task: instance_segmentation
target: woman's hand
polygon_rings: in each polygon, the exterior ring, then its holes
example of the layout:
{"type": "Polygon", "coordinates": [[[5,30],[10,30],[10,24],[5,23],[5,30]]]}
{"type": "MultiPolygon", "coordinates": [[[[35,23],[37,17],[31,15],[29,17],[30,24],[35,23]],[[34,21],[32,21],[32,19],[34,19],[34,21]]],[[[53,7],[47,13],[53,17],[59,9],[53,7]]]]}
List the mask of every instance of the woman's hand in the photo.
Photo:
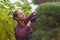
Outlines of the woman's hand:
{"type": "Polygon", "coordinates": [[[29,27],[31,26],[31,22],[29,21],[27,24],[28,28],[29,27]]]}
{"type": "Polygon", "coordinates": [[[36,15],[36,11],[35,12],[34,10],[33,15],[36,15]]]}

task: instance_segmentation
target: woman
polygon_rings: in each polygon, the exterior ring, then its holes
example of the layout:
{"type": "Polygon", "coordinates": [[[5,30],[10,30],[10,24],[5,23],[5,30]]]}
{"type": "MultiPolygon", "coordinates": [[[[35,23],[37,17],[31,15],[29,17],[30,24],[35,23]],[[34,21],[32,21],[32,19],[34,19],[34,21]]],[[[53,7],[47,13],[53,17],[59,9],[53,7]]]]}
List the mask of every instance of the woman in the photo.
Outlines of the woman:
{"type": "Polygon", "coordinates": [[[16,40],[31,40],[31,35],[32,31],[30,19],[35,15],[34,11],[30,16],[26,17],[25,16],[23,12],[24,11],[17,9],[19,10],[16,10],[13,14],[13,19],[17,21],[17,24],[14,30],[16,38],[16,40]]]}

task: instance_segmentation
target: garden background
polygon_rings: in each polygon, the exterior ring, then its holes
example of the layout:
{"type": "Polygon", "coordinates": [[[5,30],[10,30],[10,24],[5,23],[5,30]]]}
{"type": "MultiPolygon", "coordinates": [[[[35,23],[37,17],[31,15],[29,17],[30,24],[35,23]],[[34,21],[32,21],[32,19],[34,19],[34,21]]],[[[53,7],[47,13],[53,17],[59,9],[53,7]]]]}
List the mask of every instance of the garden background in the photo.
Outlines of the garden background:
{"type": "Polygon", "coordinates": [[[14,29],[16,25],[16,21],[12,19],[12,15],[14,10],[18,8],[22,10],[23,10],[26,15],[26,16],[30,16],[29,15],[32,11],[32,9],[36,6],[32,7],[31,4],[36,5],[38,6],[35,8],[36,13],[37,11],[37,16],[39,16],[36,21],[37,22],[32,23],[32,27],[34,32],[33,32],[32,36],[32,40],[60,40],[60,0],[32,0],[32,2],[30,2],[27,0],[20,0],[13,3],[9,0],[0,0],[0,40],[15,40],[14,29]]]}

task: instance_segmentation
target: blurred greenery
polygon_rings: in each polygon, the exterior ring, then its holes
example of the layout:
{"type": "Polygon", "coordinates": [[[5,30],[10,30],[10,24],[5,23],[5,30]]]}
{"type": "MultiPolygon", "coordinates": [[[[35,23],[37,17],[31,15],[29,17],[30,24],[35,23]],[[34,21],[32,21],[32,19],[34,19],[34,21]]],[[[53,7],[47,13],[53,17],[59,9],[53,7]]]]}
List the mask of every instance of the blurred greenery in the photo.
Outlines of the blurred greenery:
{"type": "Polygon", "coordinates": [[[31,1],[35,4],[41,5],[40,4],[48,2],[60,2],[60,0],[33,0],[31,1]]]}
{"type": "Polygon", "coordinates": [[[34,26],[33,28],[35,32],[33,34],[32,36],[33,36],[33,40],[60,40],[59,38],[60,38],[60,34],[59,33],[60,33],[60,11],[59,11],[60,10],[60,3],[59,2],[46,2],[46,3],[42,3],[42,4],[38,5],[38,7],[36,8],[37,16],[39,16],[39,18],[37,18],[37,21],[34,24],[31,25],[34,26]],[[45,35],[44,37],[43,35],[45,35]],[[43,33],[43,32],[45,32],[43,33]],[[37,30],[37,31],[36,31],[37,30]],[[59,36],[58,35],[59,35],[59,36]],[[35,37],[35,38],[34,38],[35,37]]]}

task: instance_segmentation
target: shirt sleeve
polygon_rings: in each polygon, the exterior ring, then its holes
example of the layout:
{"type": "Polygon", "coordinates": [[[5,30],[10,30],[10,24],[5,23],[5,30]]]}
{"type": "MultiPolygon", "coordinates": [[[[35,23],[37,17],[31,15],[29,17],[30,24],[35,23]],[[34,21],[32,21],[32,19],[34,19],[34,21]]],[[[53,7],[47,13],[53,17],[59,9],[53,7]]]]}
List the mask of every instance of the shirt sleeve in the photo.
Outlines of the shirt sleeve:
{"type": "Polygon", "coordinates": [[[25,18],[26,24],[27,24],[30,19],[34,16],[32,12],[26,19],[25,18]]]}
{"type": "Polygon", "coordinates": [[[26,26],[23,28],[24,29],[18,28],[17,27],[15,31],[17,36],[21,37],[25,37],[29,31],[30,27],[26,26]]]}

